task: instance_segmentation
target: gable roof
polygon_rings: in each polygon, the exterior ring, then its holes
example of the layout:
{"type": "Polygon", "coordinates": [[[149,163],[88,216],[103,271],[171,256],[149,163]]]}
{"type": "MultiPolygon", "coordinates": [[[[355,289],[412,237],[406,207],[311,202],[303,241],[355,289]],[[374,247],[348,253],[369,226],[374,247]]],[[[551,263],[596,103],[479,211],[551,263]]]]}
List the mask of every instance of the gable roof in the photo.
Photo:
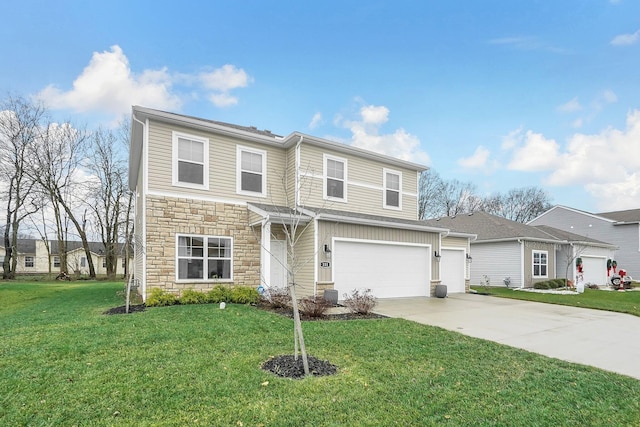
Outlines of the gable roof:
{"type": "Polygon", "coordinates": [[[477,234],[477,239],[474,243],[493,241],[518,240],[518,239],[556,243],[562,243],[562,240],[551,235],[538,228],[483,212],[480,211],[468,214],[463,214],[452,217],[443,217],[424,221],[430,225],[447,228],[457,232],[477,234]]]}
{"type": "Polygon", "coordinates": [[[640,223],[640,209],[632,209],[628,210],[616,211],[601,213],[597,214],[598,216],[610,219],[615,221],[618,223],[640,223]]]}

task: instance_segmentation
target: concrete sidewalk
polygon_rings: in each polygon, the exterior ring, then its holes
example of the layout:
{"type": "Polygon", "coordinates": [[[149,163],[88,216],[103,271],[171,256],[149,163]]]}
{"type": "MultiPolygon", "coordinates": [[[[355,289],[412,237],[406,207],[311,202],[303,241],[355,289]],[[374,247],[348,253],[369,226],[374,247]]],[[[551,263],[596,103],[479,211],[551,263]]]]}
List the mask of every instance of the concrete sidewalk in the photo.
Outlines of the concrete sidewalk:
{"type": "Polygon", "coordinates": [[[605,311],[516,300],[472,294],[453,294],[446,298],[404,298],[380,299],[374,311],[392,317],[402,318],[519,348],[551,357],[595,367],[640,379],[640,317],[605,311]]]}

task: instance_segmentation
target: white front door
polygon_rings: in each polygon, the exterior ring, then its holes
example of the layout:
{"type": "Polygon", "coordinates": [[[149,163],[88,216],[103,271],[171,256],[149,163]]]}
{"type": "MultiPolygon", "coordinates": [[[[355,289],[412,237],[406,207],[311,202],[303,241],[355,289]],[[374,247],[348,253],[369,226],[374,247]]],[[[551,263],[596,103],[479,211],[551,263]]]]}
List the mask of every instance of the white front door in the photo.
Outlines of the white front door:
{"type": "Polygon", "coordinates": [[[282,240],[271,240],[271,262],[270,271],[271,269],[270,278],[270,287],[283,288],[287,286],[287,252],[286,241],[282,240]]]}

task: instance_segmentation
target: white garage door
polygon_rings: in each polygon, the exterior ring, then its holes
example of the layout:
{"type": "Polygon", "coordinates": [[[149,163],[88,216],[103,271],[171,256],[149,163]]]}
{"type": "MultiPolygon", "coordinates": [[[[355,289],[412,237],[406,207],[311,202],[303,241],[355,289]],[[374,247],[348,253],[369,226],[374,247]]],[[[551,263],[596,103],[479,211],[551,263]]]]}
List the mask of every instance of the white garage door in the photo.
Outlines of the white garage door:
{"type": "Polygon", "coordinates": [[[343,299],[343,293],[351,293],[352,289],[370,288],[374,296],[381,298],[419,296],[429,296],[430,286],[430,272],[431,252],[430,247],[420,246],[410,246],[403,244],[373,243],[366,241],[336,241],[334,245],[333,257],[334,287],[339,293],[339,298],[343,299]]]}
{"type": "Polygon", "coordinates": [[[465,282],[464,278],[466,265],[465,260],[464,251],[460,250],[453,250],[441,249],[440,273],[440,277],[442,285],[447,285],[447,293],[465,293],[465,282]]]}
{"type": "Polygon", "coordinates": [[[585,284],[591,283],[599,285],[606,285],[607,278],[606,261],[604,258],[589,257],[585,256],[581,256],[583,263],[583,276],[585,284]]]}

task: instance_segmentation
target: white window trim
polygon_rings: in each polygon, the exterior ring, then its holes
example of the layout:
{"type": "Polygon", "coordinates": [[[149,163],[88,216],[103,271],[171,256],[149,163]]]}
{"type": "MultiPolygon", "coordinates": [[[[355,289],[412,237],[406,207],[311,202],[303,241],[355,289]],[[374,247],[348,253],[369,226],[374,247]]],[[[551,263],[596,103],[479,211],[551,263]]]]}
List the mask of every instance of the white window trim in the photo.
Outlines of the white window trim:
{"type": "MultiPolygon", "coordinates": [[[[347,159],[334,156],[327,154],[323,154],[323,199],[326,200],[347,203],[348,199],[347,189],[348,187],[348,164],[347,159]],[[327,171],[327,160],[342,162],[344,166],[343,191],[344,198],[331,197],[327,195],[327,182],[328,178],[327,171]]],[[[336,179],[335,177],[330,179],[336,179]]]]}
{"type": "Polygon", "coordinates": [[[395,170],[383,168],[383,208],[386,209],[401,211],[402,209],[402,197],[403,191],[402,176],[402,172],[395,170]],[[399,179],[398,200],[398,206],[393,206],[387,205],[387,174],[397,175],[399,179]]]}
{"type": "Polygon", "coordinates": [[[259,197],[266,197],[267,193],[266,189],[267,185],[267,151],[238,145],[236,149],[236,194],[259,197]],[[242,152],[247,152],[261,155],[262,159],[262,188],[261,192],[255,192],[244,190],[242,190],[242,175],[241,158],[242,152]]]}
{"type": "Polygon", "coordinates": [[[25,256],[25,261],[24,268],[35,268],[35,257],[33,256],[25,256]],[[28,266],[27,263],[27,262],[30,258],[31,262],[32,265],[28,266]]]}
{"type": "Polygon", "coordinates": [[[549,258],[548,251],[538,250],[532,250],[532,255],[531,262],[532,268],[531,273],[532,277],[536,279],[543,278],[548,278],[549,276],[549,258]],[[545,254],[546,256],[546,265],[545,263],[546,271],[546,275],[535,275],[535,255],[536,253],[541,254],[545,254]]]}
{"type": "Polygon", "coordinates": [[[234,278],[234,238],[230,236],[201,235],[197,234],[186,234],[177,233],[175,240],[175,256],[174,260],[175,264],[175,277],[176,283],[203,283],[207,282],[222,283],[228,283],[233,282],[234,278]],[[208,271],[208,264],[207,248],[209,238],[229,239],[231,243],[230,276],[230,278],[226,279],[211,279],[207,277],[200,279],[189,278],[185,279],[180,279],[178,270],[179,258],[179,237],[195,237],[204,239],[203,256],[203,271],[208,271]]]}
{"type": "Polygon", "coordinates": [[[172,131],[172,182],[173,186],[183,187],[187,188],[209,190],[209,140],[210,139],[198,136],[175,131],[172,131]],[[178,138],[190,139],[191,140],[201,142],[203,143],[203,154],[204,158],[203,171],[203,185],[178,181],[178,138]]]}

